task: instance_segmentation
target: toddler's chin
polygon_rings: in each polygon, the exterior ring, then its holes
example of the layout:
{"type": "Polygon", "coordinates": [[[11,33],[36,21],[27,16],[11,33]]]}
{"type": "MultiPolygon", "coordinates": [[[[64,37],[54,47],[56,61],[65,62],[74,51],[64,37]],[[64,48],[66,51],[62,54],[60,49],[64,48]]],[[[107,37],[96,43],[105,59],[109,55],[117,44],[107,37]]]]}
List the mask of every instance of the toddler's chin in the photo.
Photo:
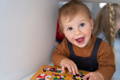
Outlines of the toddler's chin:
{"type": "Polygon", "coordinates": [[[76,43],[75,45],[80,48],[82,48],[86,46],[86,43],[80,44],[76,43]]]}

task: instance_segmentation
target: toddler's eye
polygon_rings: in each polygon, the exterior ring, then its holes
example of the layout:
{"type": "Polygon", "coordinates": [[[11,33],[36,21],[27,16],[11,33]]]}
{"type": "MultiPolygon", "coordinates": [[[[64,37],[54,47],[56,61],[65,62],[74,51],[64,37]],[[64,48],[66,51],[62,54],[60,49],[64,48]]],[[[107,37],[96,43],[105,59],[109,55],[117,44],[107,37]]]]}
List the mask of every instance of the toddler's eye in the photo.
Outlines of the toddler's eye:
{"type": "Polygon", "coordinates": [[[70,31],[74,29],[72,27],[68,27],[67,30],[71,30],[70,31]]]}
{"type": "Polygon", "coordinates": [[[85,26],[85,23],[81,23],[80,26],[83,27],[85,26]]]}

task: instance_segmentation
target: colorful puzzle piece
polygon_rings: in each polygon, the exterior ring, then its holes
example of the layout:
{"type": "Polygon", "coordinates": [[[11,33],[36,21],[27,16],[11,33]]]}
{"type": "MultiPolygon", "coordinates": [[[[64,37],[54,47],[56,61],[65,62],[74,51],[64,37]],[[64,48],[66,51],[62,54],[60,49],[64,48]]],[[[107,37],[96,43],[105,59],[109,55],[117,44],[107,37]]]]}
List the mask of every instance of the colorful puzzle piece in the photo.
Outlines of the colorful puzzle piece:
{"type": "Polygon", "coordinates": [[[81,72],[80,70],[80,73],[75,75],[73,75],[68,72],[63,73],[61,67],[56,66],[44,65],[45,66],[41,66],[38,72],[33,76],[31,80],[84,80],[82,78],[84,75],[85,74],[88,72],[81,72]]]}

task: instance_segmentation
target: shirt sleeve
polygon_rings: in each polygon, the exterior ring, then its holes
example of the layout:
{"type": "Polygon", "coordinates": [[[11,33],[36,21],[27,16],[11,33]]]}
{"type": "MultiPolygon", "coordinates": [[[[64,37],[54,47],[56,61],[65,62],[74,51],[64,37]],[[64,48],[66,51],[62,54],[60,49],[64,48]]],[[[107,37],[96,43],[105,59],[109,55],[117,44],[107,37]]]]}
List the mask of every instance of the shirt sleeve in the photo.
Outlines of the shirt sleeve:
{"type": "Polygon", "coordinates": [[[57,46],[53,52],[52,54],[52,58],[53,64],[58,65],[60,65],[61,60],[67,58],[69,55],[69,53],[67,45],[67,40],[65,38],[61,43],[57,45],[57,46]]]}
{"type": "Polygon", "coordinates": [[[102,42],[99,50],[98,57],[99,67],[98,72],[99,72],[103,75],[104,79],[105,80],[111,80],[113,74],[115,70],[115,64],[114,57],[113,48],[108,44],[104,42],[102,42]]]}

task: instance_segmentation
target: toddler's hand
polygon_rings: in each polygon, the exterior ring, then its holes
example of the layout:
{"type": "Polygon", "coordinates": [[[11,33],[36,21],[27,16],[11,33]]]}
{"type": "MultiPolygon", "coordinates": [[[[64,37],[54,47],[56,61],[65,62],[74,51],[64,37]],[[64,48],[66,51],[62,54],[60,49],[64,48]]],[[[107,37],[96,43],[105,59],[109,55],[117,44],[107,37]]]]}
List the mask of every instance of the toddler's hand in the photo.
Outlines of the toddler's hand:
{"type": "Polygon", "coordinates": [[[83,77],[83,80],[104,80],[104,79],[101,73],[97,72],[91,72],[89,73],[83,77]]]}
{"type": "Polygon", "coordinates": [[[67,68],[69,72],[73,73],[74,74],[78,74],[78,70],[76,64],[71,60],[67,58],[66,58],[62,60],[61,61],[60,65],[62,66],[62,71],[65,72],[65,68],[67,68]]]}

